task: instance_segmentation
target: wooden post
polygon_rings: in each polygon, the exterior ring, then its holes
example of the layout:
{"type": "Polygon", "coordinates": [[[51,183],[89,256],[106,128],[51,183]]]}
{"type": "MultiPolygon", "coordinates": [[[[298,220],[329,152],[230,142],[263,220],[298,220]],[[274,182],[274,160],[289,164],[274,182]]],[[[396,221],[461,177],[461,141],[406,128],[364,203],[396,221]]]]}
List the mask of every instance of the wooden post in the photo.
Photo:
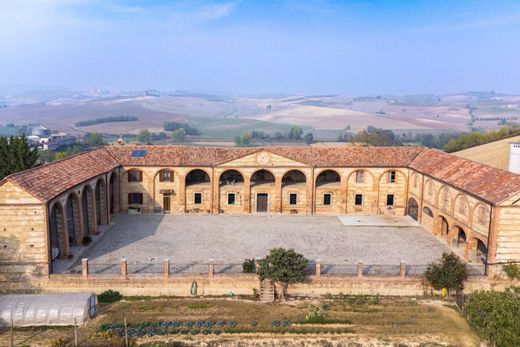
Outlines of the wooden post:
{"type": "Polygon", "coordinates": [[[208,268],[208,278],[210,278],[210,279],[214,277],[214,261],[213,259],[209,259],[208,268]]]}
{"type": "Polygon", "coordinates": [[[364,266],[362,262],[358,262],[357,267],[357,277],[359,278],[363,277],[363,274],[364,266]]]}
{"type": "Polygon", "coordinates": [[[12,308],[13,309],[11,306],[10,317],[10,347],[14,347],[14,324],[12,308]]]}
{"type": "Polygon", "coordinates": [[[89,271],[88,266],[88,258],[83,258],[81,262],[82,262],[82,277],[86,279],[88,276],[89,271]]]}
{"type": "Polygon", "coordinates": [[[74,346],[77,347],[78,345],[78,336],[77,325],[77,321],[75,317],[74,319],[74,346]]]}
{"type": "Polygon", "coordinates": [[[164,279],[168,279],[169,278],[170,270],[170,262],[168,258],[165,258],[163,264],[163,275],[164,279]]]}
{"type": "Polygon", "coordinates": [[[128,335],[127,319],[128,318],[124,317],[124,331],[125,343],[125,347],[128,347],[129,346],[128,335]]]}
{"type": "Polygon", "coordinates": [[[126,258],[123,258],[121,261],[121,277],[126,279],[127,277],[127,262],[126,258]]]}
{"type": "Polygon", "coordinates": [[[315,262],[315,277],[316,279],[320,279],[321,271],[321,261],[317,259],[315,262]]]}
{"type": "Polygon", "coordinates": [[[405,278],[406,274],[406,265],[405,263],[401,261],[400,264],[400,276],[401,278],[405,278]]]}

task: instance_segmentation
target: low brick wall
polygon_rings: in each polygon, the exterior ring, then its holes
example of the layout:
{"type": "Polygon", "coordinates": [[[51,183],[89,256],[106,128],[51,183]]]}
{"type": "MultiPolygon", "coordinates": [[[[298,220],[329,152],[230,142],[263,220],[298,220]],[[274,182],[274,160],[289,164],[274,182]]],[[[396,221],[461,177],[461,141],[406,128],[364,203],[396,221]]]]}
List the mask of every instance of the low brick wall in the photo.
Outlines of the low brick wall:
{"type": "MultiPolygon", "coordinates": [[[[4,293],[25,292],[54,293],[77,292],[93,292],[100,293],[108,289],[117,290],[124,295],[147,296],[191,296],[190,290],[193,282],[197,282],[197,295],[216,296],[222,296],[231,293],[235,295],[253,295],[253,289],[259,289],[259,281],[257,276],[252,274],[216,275],[211,277],[199,275],[193,275],[172,276],[168,278],[157,276],[107,276],[99,275],[84,277],[79,274],[57,274],[38,280],[34,279],[30,281],[12,281],[0,282],[0,291],[4,293]]],[[[431,293],[431,289],[425,282],[422,277],[380,276],[361,277],[351,276],[309,276],[305,283],[291,285],[288,290],[288,295],[313,296],[346,294],[359,295],[364,294],[368,295],[373,294],[397,296],[418,296],[431,293]]],[[[487,277],[472,277],[465,284],[466,292],[485,289],[495,289],[500,290],[506,287],[510,282],[490,282],[487,277]]]]}

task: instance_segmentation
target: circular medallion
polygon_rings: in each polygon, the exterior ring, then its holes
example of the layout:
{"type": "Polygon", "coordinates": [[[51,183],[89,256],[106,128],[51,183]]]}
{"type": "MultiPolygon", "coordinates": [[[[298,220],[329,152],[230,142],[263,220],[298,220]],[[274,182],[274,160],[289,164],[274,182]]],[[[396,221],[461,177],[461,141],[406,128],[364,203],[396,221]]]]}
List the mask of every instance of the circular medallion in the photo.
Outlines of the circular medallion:
{"type": "Polygon", "coordinates": [[[256,160],[258,163],[264,165],[269,163],[270,161],[270,156],[269,154],[265,152],[262,152],[257,155],[256,160]]]}

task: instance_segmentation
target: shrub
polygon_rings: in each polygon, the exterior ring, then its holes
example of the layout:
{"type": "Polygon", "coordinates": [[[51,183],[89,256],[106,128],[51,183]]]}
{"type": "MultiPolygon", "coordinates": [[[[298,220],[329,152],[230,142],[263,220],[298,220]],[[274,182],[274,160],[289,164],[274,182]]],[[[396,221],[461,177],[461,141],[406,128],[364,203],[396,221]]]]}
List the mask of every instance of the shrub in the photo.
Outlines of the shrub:
{"type": "Polygon", "coordinates": [[[328,313],[328,306],[326,305],[314,306],[316,305],[308,305],[307,307],[307,311],[306,320],[309,321],[313,320],[316,321],[321,321],[326,320],[328,313]]]}
{"type": "Polygon", "coordinates": [[[189,304],[188,307],[190,309],[196,310],[201,309],[205,309],[213,307],[213,304],[209,303],[191,303],[193,304],[189,304]]]}
{"type": "Polygon", "coordinates": [[[54,339],[51,343],[51,347],[65,347],[66,345],[63,338],[61,337],[54,339]]]}
{"type": "Polygon", "coordinates": [[[466,305],[464,311],[470,324],[481,338],[488,340],[497,346],[520,346],[520,309],[520,296],[513,289],[509,289],[504,292],[486,291],[480,291],[470,295],[469,301],[466,305]]]}
{"type": "Polygon", "coordinates": [[[117,291],[109,290],[107,290],[98,295],[98,299],[100,303],[112,303],[121,300],[123,296],[117,291]]]}
{"type": "Polygon", "coordinates": [[[254,259],[245,259],[242,265],[243,271],[243,273],[255,273],[255,263],[254,259]]]}
{"type": "Polygon", "coordinates": [[[516,279],[520,279],[520,266],[516,263],[510,260],[507,264],[503,266],[503,271],[505,272],[509,279],[513,280],[516,279]]]}
{"type": "Polygon", "coordinates": [[[86,235],[85,236],[84,235],[82,239],[82,243],[85,247],[86,246],[92,242],[92,238],[90,236],[86,235]]]}
{"type": "Polygon", "coordinates": [[[427,281],[431,284],[434,289],[439,290],[443,288],[449,289],[458,289],[462,288],[464,280],[468,279],[468,271],[467,266],[456,254],[452,253],[444,252],[440,261],[434,262],[429,264],[425,274],[427,281]]]}

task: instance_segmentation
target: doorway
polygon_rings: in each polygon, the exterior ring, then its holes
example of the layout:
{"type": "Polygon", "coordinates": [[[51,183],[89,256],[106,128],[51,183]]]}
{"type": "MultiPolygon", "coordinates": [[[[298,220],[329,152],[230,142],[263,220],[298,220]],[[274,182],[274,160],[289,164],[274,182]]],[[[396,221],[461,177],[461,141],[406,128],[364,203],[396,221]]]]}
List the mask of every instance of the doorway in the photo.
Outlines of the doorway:
{"type": "Polygon", "coordinates": [[[169,195],[164,195],[163,198],[163,213],[168,214],[171,212],[171,196],[169,195]]]}
{"type": "Polygon", "coordinates": [[[266,193],[259,193],[257,194],[256,212],[267,212],[268,210],[268,194],[266,193]]]}

